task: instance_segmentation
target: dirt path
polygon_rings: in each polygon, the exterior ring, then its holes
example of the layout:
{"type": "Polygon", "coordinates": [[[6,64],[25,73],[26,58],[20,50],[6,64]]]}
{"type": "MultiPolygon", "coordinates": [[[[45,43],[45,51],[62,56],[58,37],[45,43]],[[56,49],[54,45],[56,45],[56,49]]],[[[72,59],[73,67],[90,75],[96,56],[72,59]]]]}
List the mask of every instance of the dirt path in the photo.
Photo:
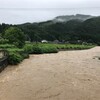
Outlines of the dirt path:
{"type": "Polygon", "coordinates": [[[0,74],[0,100],[100,100],[100,60],[98,60],[97,56],[100,56],[100,47],[96,47],[94,48],[89,50],[75,51],[62,51],[56,54],[51,54],[35,55],[31,55],[29,59],[24,60],[22,63],[17,66],[10,66],[7,68],[1,73],[0,74]]]}

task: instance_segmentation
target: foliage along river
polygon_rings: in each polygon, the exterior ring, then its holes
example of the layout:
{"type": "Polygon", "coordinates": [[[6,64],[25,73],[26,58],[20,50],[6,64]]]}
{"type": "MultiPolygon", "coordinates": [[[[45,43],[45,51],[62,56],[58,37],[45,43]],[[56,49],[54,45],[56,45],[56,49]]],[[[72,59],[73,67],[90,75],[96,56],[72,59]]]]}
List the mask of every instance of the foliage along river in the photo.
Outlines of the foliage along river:
{"type": "Polygon", "coordinates": [[[100,100],[100,60],[98,60],[97,56],[100,56],[100,47],[96,47],[88,50],[76,51],[62,51],[56,54],[50,54],[34,55],[30,55],[30,58],[25,60],[20,64],[16,66],[10,66],[5,69],[1,74],[0,72],[0,100],[100,100]]]}

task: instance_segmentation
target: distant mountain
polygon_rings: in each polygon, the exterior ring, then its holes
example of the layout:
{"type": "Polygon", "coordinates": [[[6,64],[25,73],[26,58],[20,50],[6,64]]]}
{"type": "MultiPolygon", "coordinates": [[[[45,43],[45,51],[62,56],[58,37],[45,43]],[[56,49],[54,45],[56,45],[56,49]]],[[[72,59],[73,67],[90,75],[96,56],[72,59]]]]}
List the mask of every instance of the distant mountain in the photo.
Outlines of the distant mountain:
{"type": "Polygon", "coordinates": [[[77,20],[84,21],[91,18],[95,17],[97,16],[85,15],[81,14],[77,14],[75,15],[71,15],[59,16],[54,19],[53,22],[66,22],[72,20],[77,20]]]}

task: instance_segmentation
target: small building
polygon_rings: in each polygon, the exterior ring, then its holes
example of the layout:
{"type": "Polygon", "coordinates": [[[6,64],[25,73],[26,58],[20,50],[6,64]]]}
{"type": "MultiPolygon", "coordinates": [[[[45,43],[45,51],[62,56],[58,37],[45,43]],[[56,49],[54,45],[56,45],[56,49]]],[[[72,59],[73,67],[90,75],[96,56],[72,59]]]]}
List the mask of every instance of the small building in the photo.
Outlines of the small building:
{"type": "Polygon", "coordinates": [[[40,41],[43,43],[49,43],[47,42],[49,41],[45,40],[40,41]]]}

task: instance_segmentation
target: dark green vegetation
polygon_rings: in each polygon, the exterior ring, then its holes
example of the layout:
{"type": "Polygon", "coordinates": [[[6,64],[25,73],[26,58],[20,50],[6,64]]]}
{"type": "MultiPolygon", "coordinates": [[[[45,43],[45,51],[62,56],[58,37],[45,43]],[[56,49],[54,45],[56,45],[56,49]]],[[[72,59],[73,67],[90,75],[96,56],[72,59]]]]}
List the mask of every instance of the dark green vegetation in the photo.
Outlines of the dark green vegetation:
{"type": "Polygon", "coordinates": [[[64,42],[75,43],[73,44],[78,43],[79,39],[80,41],[79,43],[85,42],[89,43],[98,44],[99,46],[100,42],[100,17],[94,17],[96,18],[92,18],[85,21],[77,20],[72,20],[65,22],[60,22],[54,23],[53,21],[49,21],[40,23],[31,23],[33,24],[29,23],[24,24],[17,26],[23,30],[26,36],[26,39],[32,41],[40,41],[45,39],[46,40],[50,41],[59,40],[60,42],[64,42]]]}
{"type": "Polygon", "coordinates": [[[7,29],[3,35],[4,38],[8,40],[8,43],[13,44],[18,47],[23,47],[25,43],[25,36],[21,29],[20,29],[16,27],[11,27],[7,29]]]}

